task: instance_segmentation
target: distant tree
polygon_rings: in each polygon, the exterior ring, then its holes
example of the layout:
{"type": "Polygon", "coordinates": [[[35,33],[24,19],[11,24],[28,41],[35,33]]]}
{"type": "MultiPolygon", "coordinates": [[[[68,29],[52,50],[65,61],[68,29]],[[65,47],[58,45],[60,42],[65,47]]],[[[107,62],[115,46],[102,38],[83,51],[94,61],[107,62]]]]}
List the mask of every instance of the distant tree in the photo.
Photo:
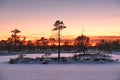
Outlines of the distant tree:
{"type": "Polygon", "coordinates": [[[52,30],[56,31],[57,29],[58,33],[58,59],[60,59],[60,31],[64,29],[65,27],[66,29],[66,27],[63,22],[64,21],[57,20],[54,24],[54,29],[52,30]]]}
{"type": "Polygon", "coordinates": [[[116,41],[112,41],[111,45],[113,50],[116,51],[120,51],[120,40],[114,40],[116,41]]]}
{"type": "Polygon", "coordinates": [[[89,37],[88,37],[84,35],[80,35],[82,36],[78,36],[75,40],[75,44],[78,52],[83,52],[85,55],[87,52],[87,51],[89,43],[89,37]]]}
{"type": "Polygon", "coordinates": [[[51,51],[55,51],[56,49],[55,50],[56,46],[56,43],[55,45],[56,39],[55,38],[51,38],[49,39],[50,45],[50,47],[51,51]]]}
{"type": "Polygon", "coordinates": [[[26,36],[25,38],[24,36],[22,42],[24,46],[26,42],[26,36]]]}
{"type": "Polygon", "coordinates": [[[44,38],[46,37],[41,37],[40,41],[41,45],[42,53],[44,53],[44,56],[47,57],[51,55],[50,50],[48,44],[49,43],[48,39],[44,38]]]}
{"type": "Polygon", "coordinates": [[[101,39],[98,44],[98,50],[103,51],[104,51],[105,47],[105,43],[106,45],[107,43],[108,42],[103,39],[101,39]]]}
{"type": "Polygon", "coordinates": [[[64,42],[62,47],[64,51],[70,51],[74,49],[71,49],[71,42],[70,41],[66,39],[64,42]]]}
{"type": "Polygon", "coordinates": [[[16,34],[22,32],[17,29],[15,29],[11,31],[12,34],[13,32],[12,37],[14,40],[15,47],[15,51],[17,51],[17,42],[19,38],[20,37],[16,34]]]}
{"type": "Polygon", "coordinates": [[[28,40],[27,42],[27,46],[28,52],[31,52],[33,49],[33,45],[31,40],[28,40]]]}
{"type": "Polygon", "coordinates": [[[112,48],[111,41],[107,41],[103,39],[101,39],[98,44],[98,49],[101,53],[101,51],[106,52],[112,53],[110,52],[112,52],[112,48]]]}
{"type": "Polygon", "coordinates": [[[55,44],[55,40],[56,42],[55,38],[50,38],[49,40],[51,44],[51,46],[54,46],[55,44]]]}
{"type": "Polygon", "coordinates": [[[22,51],[24,43],[23,45],[23,41],[18,40],[17,44],[18,42],[18,52],[22,51]]]}
{"type": "Polygon", "coordinates": [[[45,37],[41,37],[40,42],[41,42],[41,46],[47,46],[48,45],[48,41],[45,37]]]}
{"type": "Polygon", "coordinates": [[[1,40],[0,43],[0,48],[1,52],[2,50],[6,50],[7,45],[7,41],[5,40],[1,40]]]}
{"type": "Polygon", "coordinates": [[[48,44],[48,40],[44,37],[41,37],[40,42],[41,47],[42,49],[42,53],[44,53],[47,49],[48,44]]]}
{"type": "Polygon", "coordinates": [[[65,40],[64,45],[65,46],[69,46],[70,44],[69,40],[65,40]]]}
{"type": "Polygon", "coordinates": [[[26,49],[26,37],[23,37],[22,41],[21,42],[22,45],[21,46],[22,51],[26,49]]]}
{"type": "Polygon", "coordinates": [[[37,50],[40,51],[40,40],[37,40],[36,43],[37,50]]]}
{"type": "Polygon", "coordinates": [[[14,50],[14,44],[13,37],[12,39],[11,37],[7,39],[7,47],[8,53],[14,50]]]}

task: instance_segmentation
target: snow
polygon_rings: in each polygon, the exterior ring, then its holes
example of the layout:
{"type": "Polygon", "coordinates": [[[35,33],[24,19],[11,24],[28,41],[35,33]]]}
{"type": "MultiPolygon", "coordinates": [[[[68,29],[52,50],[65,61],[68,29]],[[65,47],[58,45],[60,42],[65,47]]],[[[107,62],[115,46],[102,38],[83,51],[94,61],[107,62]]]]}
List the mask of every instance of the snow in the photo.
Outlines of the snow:
{"type": "MultiPolygon", "coordinates": [[[[120,63],[110,64],[50,64],[46,65],[40,64],[8,64],[9,59],[11,58],[15,58],[17,56],[15,55],[11,55],[13,56],[7,55],[9,56],[0,56],[0,80],[120,80],[120,63]]],[[[39,56],[42,54],[34,54],[32,55],[30,54],[26,56],[29,57],[35,57],[39,55],[39,56]]],[[[120,55],[111,55],[115,58],[113,59],[118,58],[120,59],[120,55]]],[[[63,56],[67,56],[66,54],[62,54],[63,56]]]]}

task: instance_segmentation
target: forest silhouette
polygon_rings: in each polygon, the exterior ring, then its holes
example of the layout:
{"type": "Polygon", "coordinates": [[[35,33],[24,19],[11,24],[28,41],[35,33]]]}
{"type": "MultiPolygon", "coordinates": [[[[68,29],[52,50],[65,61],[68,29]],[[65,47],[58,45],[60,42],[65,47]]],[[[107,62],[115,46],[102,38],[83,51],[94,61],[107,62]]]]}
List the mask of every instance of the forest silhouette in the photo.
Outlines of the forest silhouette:
{"type": "Polygon", "coordinates": [[[58,54],[58,60],[60,57],[60,53],[65,52],[69,52],[80,53],[87,54],[87,51],[92,49],[97,50],[95,49],[99,50],[99,54],[101,51],[110,52],[115,51],[119,51],[120,49],[120,41],[119,39],[113,40],[108,40],[102,39],[98,41],[98,42],[94,44],[96,45],[92,45],[91,42],[90,37],[83,34],[80,34],[80,36],[78,36],[73,40],[71,41],[67,39],[68,40],[65,40],[60,37],[60,33],[65,27],[66,29],[66,27],[63,22],[64,21],[57,20],[54,24],[54,26],[53,31],[57,31],[58,37],[56,38],[52,37],[48,39],[44,37],[44,36],[39,39],[38,39],[35,41],[30,40],[26,40],[26,37],[21,37],[17,34],[19,34],[22,32],[18,29],[15,29],[11,31],[11,37],[10,37],[6,40],[1,40],[0,43],[0,51],[7,51],[9,54],[13,52],[23,52],[34,53],[38,52],[41,53],[45,53],[52,52],[50,53],[57,52],[58,54]]]}

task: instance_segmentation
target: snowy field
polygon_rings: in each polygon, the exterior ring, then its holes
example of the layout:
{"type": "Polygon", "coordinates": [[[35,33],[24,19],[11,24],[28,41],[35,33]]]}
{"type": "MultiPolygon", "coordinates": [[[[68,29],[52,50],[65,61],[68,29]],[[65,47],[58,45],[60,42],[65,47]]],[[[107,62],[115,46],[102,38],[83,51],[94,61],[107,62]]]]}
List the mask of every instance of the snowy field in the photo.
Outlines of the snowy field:
{"type": "MultiPolygon", "coordinates": [[[[17,56],[0,56],[0,80],[120,80],[120,63],[106,64],[49,64],[45,65],[41,64],[8,64],[9,59],[17,56]]],[[[41,54],[36,54],[30,55],[29,53],[28,57],[34,57],[39,55],[41,54]]],[[[120,59],[120,55],[113,55],[113,58],[120,59]]],[[[67,54],[63,54],[64,57],[67,54]]]]}

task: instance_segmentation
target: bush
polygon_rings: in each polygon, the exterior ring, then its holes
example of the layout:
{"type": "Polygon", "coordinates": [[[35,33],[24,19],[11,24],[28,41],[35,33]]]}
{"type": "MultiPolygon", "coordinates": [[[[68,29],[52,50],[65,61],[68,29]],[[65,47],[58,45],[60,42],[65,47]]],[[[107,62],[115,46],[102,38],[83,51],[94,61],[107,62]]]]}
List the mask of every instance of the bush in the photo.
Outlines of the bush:
{"type": "Polygon", "coordinates": [[[15,64],[15,59],[10,59],[9,63],[11,64],[15,64]]]}

